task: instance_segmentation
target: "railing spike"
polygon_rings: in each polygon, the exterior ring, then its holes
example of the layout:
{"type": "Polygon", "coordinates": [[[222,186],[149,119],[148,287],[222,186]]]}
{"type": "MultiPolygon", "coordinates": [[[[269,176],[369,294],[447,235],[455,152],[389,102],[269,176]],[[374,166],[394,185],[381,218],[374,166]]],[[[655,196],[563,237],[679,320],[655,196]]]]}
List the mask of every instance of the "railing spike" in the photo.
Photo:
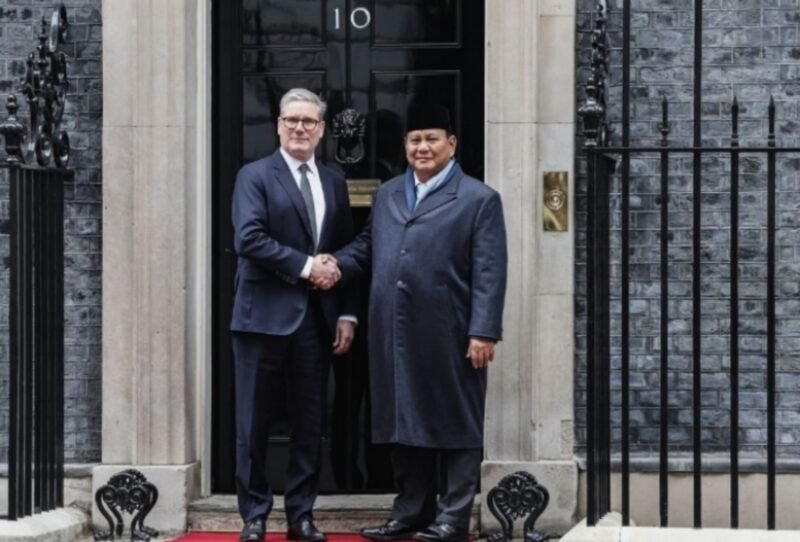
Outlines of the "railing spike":
{"type": "Polygon", "coordinates": [[[6,163],[13,164],[19,164],[24,163],[23,149],[22,148],[25,135],[25,128],[17,117],[18,103],[15,94],[9,94],[6,101],[6,109],[9,117],[4,122],[0,123],[0,133],[5,139],[6,163]]]}
{"type": "Polygon", "coordinates": [[[56,9],[51,20],[55,28],[51,29],[46,18],[42,17],[41,26],[36,38],[39,43],[26,61],[26,72],[20,82],[20,91],[25,97],[29,107],[30,136],[26,151],[35,155],[33,159],[41,166],[49,166],[53,160],[56,167],[64,168],[68,164],[70,152],[69,135],[62,129],[61,121],[69,88],[67,77],[67,57],[62,48],[68,25],[66,18],[66,11],[63,5],[56,9]],[[49,41],[51,30],[56,33],[53,42],[49,41]]]}
{"type": "Polygon", "coordinates": [[[768,112],[769,121],[768,146],[773,147],[776,145],[775,123],[776,111],[775,104],[773,95],[771,96],[769,105],[768,112]]]}
{"type": "Polygon", "coordinates": [[[586,99],[579,109],[578,114],[583,121],[584,148],[589,148],[606,145],[609,131],[606,115],[606,91],[609,66],[609,54],[610,48],[607,33],[607,6],[605,0],[600,0],[597,5],[597,13],[592,34],[592,49],[590,73],[585,84],[586,99]]]}

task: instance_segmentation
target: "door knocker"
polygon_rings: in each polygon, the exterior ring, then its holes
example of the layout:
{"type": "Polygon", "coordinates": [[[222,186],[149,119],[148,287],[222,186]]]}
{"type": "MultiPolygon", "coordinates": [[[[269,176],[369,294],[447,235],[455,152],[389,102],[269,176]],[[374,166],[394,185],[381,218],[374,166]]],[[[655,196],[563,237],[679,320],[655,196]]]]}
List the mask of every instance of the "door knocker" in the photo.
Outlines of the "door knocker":
{"type": "Polygon", "coordinates": [[[366,117],[354,109],[349,108],[343,110],[333,117],[332,122],[332,129],[333,137],[336,142],[335,155],[335,160],[340,164],[346,166],[352,166],[359,163],[365,156],[364,138],[366,129],[366,117]]]}

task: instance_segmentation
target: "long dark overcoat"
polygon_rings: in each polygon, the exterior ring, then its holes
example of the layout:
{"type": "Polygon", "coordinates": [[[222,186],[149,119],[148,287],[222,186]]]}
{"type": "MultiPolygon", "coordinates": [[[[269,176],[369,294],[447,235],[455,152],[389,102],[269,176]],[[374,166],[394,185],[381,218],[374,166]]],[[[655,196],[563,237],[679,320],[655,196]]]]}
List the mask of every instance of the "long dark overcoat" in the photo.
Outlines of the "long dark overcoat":
{"type": "Polygon", "coordinates": [[[475,448],[483,446],[483,425],[487,370],[473,368],[466,355],[470,336],[500,340],[506,283],[507,255],[504,221],[500,196],[484,183],[465,175],[457,164],[450,180],[423,199],[414,210],[410,210],[406,200],[404,176],[387,181],[378,191],[368,225],[355,241],[336,254],[345,280],[371,269],[372,277],[369,311],[369,344],[373,442],[438,448],[475,448]]]}

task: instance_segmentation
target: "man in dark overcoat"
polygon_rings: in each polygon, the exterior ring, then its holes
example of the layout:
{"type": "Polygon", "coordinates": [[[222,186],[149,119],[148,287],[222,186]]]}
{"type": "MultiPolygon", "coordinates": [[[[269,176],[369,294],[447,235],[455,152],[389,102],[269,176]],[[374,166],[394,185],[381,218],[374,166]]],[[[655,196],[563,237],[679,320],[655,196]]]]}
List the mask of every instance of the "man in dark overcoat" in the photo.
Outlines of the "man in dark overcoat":
{"type": "Polygon", "coordinates": [[[507,267],[506,235],[500,195],[484,183],[465,174],[454,159],[457,142],[445,107],[428,105],[411,108],[404,144],[409,167],[405,174],[383,184],[377,192],[368,225],[352,244],[335,253],[344,281],[366,271],[372,274],[369,310],[369,343],[373,442],[393,444],[392,458],[398,494],[389,520],[382,526],[364,529],[361,534],[373,540],[391,540],[411,537],[428,541],[467,541],[470,513],[480,476],[487,367],[494,357],[495,343],[501,339],[507,267]],[[437,488],[437,458],[446,480],[446,487],[437,488]]]}
{"type": "Polygon", "coordinates": [[[341,248],[353,238],[352,217],[344,178],[315,160],[314,153],[324,133],[325,104],[317,95],[305,89],[291,89],[281,99],[278,126],[281,147],[271,155],[244,166],[237,175],[233,197],[234,245],[238,258],[231,326],[235,368],[236,428],[236,482],[239,510],[245,525],[239,538],[244,542],[260,542],[265,536],[265,521],[273,506],[273,496],[266,474],[266,458],[270,427],[282,408],[278,402],[286,396],[291,432],[284,498],[290,540],[319,542],[326,538],[313,524],[312,509],[317,493],[322,454],[322,436],[331,353],[342,354],[348,350],[354,335],[354,316],[358,303],[343,289],[324,292],[313,287],[315,281],[338,279],[339,272],[334,263],[317,254],[341,248]]]}

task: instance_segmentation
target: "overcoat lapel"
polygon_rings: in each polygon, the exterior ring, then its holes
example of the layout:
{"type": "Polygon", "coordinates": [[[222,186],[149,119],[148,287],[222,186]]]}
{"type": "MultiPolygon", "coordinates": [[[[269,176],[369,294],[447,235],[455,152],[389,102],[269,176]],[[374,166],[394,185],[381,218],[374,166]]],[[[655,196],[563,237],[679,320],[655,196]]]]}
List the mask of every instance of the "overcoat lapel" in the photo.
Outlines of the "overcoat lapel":
{"type": "Polygon", "coordinates": [[[395,212],[404,222],[408,220],[411,215],[408,209],[404,187],[401,183],[398,188],[392,193],[391,203],[394,208],[395,212]]]}
{"type": "MultiPolygon", "coordinates": [[[[443,186],[434,190],[434,191],[422,199],[416,207],[412,215],[413,220],[420,217],[453,200],[457,197],[458,186],[463,175],[460,168],[453,172],[453,177],[443,186]]],[[[455,167],[458,168],[457,164],[455,167]]]]}
{"type": "Polygon", "coordinates": [[[303,225],[309,237],[313,238],[311,226],[305,204],[300,191],[285,161],[278,150],[273,156],[273,164],[275,177],[286,192],[294,206],[303,225]]]}

